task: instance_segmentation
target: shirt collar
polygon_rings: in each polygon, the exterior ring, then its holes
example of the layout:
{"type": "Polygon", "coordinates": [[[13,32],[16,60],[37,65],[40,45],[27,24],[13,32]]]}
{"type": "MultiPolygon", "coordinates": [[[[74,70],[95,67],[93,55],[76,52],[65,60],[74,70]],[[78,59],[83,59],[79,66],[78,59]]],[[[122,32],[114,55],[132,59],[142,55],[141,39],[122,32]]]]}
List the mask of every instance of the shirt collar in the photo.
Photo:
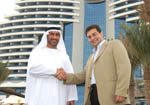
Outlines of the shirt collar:
{"type": "Polygon", "coordinates": [[[105,41],[104,39],[103,41],[98,44],[97,49],[97,51],[94,47],[93,51],[94,53],[99,50],[105,41]]]}

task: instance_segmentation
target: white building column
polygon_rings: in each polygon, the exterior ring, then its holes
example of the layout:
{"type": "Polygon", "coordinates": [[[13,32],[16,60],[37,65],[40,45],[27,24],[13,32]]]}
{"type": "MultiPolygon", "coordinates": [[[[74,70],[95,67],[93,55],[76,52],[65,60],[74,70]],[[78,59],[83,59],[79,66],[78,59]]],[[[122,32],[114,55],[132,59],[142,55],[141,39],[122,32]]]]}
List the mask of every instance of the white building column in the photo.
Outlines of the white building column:
{"type": "Polygon", "coordinates": [[[78,0],[80,1],[80,5],[79,6],[80,10],[78,11],[80,15],[80,16],[76,18],[79,18],[79,22],[77,23],[73,23],[73,40],[72,45],[73,43],[72,50],[72,62],[74,70],[74,72],[79,72],[83,70],[83,55],[84,51],[83,53],[84,49],[84,0],[78,0]]]}
{"type": "Polygon", "coordinates": [[[115,34],[114,36],[115,32],[115,28],[114,25],[115,27],[114,23],[114,19],[110,19],[108,18],[112,15],[109,13],[109,9],[110,11],[113,7],[112,5],[110,8],[109,4],[113,3],[114,0],[106,0],[106,39],[110,40],[115,38],[115,34]]]}

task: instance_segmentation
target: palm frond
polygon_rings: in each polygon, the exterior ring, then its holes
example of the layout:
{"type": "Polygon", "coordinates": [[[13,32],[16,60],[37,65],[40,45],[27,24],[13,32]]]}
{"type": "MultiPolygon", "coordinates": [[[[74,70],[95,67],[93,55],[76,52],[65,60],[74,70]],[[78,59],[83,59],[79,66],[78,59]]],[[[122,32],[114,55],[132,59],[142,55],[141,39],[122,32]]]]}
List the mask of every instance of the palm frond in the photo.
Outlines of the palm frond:
{"type": "Polygon", "coordinates": [[[150,22],[150,0],[144,0],[144,4],[141,4],[137,10],[140,16],[140,19],[146,22],[150,22]]]}
{"type": "Polygon", "coordinates": [[[140,62],[144,64],[148,62],[150,62],[150,47],[149,49],[150,43],[150,24],[146,24],[146,23],[142,21],[141,20],[139,24],[133,24],[132,26],[128,26],[124,24],[121,24],[121,27],[124,31],[124,36],[126,36],[128,40],[131,44],[133,48],[135,48],[137,52],[140,59],[140,62]]]}
{"type": "Polygon", "coordinates": [[[7,63],[4,63],[0,62],[0,84],[7,78],[10,73],[10,71],[7,67],[7,63]]]}

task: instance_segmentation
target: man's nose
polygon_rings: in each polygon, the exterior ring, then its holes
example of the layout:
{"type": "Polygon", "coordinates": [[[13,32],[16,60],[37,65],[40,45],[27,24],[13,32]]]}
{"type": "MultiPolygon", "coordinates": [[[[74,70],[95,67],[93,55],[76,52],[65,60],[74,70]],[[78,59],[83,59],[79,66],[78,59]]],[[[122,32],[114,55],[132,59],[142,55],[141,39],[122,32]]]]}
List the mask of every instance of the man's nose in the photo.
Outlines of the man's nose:
{"type": "Polygon", "coordinates": [[[94,36],[91,36],[91,40],[95,39],[94,38],[94,36]]]}

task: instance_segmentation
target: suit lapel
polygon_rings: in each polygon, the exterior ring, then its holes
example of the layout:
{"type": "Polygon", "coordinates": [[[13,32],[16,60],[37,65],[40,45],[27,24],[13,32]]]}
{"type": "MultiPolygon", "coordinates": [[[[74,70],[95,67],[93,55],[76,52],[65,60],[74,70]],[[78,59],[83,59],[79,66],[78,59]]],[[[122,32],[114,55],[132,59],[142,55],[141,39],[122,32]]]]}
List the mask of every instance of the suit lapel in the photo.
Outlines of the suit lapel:
{"type": "Polygon", "coordinates": [[[98,59],[99,58],[100,58],[108,44],[108,41],[105,41],[100,50],[96,58],[95,63],[98,59]]]}
{"type": "MultiPolygon", "coordinates": [[[[91,80],[92,73],[92,69],[94,61],[94,55],[93,53],[90,59],[89,67],[87,72],[89,80],[91,80]]],[[[87,83],[90,88],[91,85],[91,81],[87,81],[89,82],[87,83]]]]}
{"type": "Polygon", "coordinates": [[[90,72],[91,75],[91,72],[94,61],[94,55],[93,53],[90,61],[91,62],[89,66],[90,72]]]}

